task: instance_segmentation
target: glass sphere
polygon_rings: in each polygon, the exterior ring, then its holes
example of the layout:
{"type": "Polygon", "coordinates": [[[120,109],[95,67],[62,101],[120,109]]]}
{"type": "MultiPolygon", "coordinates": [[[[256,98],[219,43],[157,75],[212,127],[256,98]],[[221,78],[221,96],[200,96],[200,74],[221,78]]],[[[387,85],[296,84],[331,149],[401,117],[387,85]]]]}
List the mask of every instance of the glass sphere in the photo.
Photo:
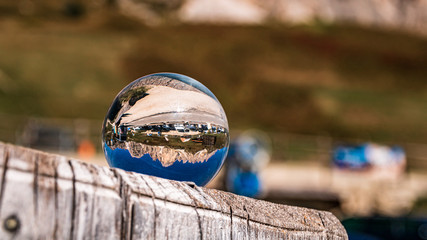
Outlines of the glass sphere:
{"type": "Polygon", "coordinates": [[[199,82],[189,77],[180,74],[170,73],[158,73],[142,77],[134,81],[124,88],[115,98],[103,122],[102,136],[104,153],[110,166],[145,174],[181,181],[190,181],[200,186],[206,185],[218,172],[222,166],[228,151],[229,141],[229,130],[226,115],[221,105],[212,92],[199,82]]]}

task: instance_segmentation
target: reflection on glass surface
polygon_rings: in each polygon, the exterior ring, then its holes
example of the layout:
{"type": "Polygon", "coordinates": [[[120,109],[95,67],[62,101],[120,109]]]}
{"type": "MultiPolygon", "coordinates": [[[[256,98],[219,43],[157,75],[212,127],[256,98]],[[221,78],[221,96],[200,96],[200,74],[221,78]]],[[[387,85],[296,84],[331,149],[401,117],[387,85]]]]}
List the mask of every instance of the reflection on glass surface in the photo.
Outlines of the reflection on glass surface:
{"type": "Polygon", "coordinates": [[[216,175],[223,163],[228,150],[229,140],[229,134],[228,123],[223,108],[212,92],[200,83],[193,79],[183,75],[171,73],[158,73],[139,78],[124,88],[115,98],[108,112],[103,125],[103,145],[105,155],[110,166],[165,178],[183,181],[191,181],[201,186],[205,185],[216,175]]]}

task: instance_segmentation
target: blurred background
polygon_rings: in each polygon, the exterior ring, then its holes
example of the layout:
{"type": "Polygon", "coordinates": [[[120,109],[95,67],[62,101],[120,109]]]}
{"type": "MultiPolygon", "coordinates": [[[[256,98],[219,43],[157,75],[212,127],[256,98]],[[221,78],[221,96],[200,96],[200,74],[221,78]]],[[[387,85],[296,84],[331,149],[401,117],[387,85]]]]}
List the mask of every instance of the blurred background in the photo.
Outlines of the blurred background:
{"type": "Polygon", "coordinates": [[[6,142],[62,154],[106,166],[101,147],[101,124],[114,97],[122,88],[137,78],[154,72],[175,72],[191,76],[204,84],[217,96],[227,113],[233,144],[229,164],[209,186],[275,202],[331,211],[343,221],[352,239],[409,239],[427,239],[427,74],[427,0],[421,0],[331,0],[216,0],[98,0],[90,1],[68,0],[57,1],[49,0],[0,0],[0,140],[6,142]]]}

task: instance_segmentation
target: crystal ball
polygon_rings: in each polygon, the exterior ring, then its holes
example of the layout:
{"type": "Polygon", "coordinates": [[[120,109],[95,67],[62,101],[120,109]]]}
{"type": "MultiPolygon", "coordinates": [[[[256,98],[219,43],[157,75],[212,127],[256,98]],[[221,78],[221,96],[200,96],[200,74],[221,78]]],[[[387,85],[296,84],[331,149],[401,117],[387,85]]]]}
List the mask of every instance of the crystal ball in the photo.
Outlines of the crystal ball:
{"type": "Polygon", "coordinates": [[[104,153],[109,166],[136,172],[174,180],[193,182],[200,186],[206,185],[218,172],[222,166],[227,155],[229,144],[229,131],[228,122],[223,107],[211,91],[202,84],[194,79],[184,75],[173,73],[158,73],[145,76],[135,80],[118,93],[108,111],[103,124],[102,135],[104,153]]]}

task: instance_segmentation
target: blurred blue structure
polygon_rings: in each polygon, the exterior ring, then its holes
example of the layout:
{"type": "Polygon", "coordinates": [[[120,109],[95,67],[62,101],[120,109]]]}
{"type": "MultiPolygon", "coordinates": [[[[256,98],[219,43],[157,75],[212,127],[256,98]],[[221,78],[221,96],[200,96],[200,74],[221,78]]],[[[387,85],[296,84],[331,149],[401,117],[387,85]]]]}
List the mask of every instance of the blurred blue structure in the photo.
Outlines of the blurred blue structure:
{"type": "Polygon", "coordinates": [[[404,168],[406,162],[406,158],[404,150],[398,146],[389,147],[376,144],[368,143],[364,143],[366,144],[351,146],[338,146],[334,149],[332,158],[334,166],[341,169],[356,170],[364,170],[374,168],[378,168],[399,167],[404,168]]]}
{"type": "Polygon", "coordinates": [[[259,195],[261,191],[261,181],[257,172],[247,171],[244,170],[235,165],[228,167],[227,180],[228,178],[227,190],[237,194],[249,197],[255,197],[259,195]]]}
{"type": "Polygon", "coordinates": [[[359,146],[340,146],[335,148],[333,154],[333,161],[334,165],[340,168],[358,169],[362,169],[369,166],[369,163],[366,157],[365,151],[366,145],[363,145],[359,146]]]}
{"type": "Polygon", "coordinates": [[[227,163],[225,185],[227,190],[237,194],[249,197],[257,197],[262,191],[262,183],[258,172],[270,161],[271,149],[270,140],[266,134],[257,130],[249,130],[244,132],[231,142],[227,163]]]}

